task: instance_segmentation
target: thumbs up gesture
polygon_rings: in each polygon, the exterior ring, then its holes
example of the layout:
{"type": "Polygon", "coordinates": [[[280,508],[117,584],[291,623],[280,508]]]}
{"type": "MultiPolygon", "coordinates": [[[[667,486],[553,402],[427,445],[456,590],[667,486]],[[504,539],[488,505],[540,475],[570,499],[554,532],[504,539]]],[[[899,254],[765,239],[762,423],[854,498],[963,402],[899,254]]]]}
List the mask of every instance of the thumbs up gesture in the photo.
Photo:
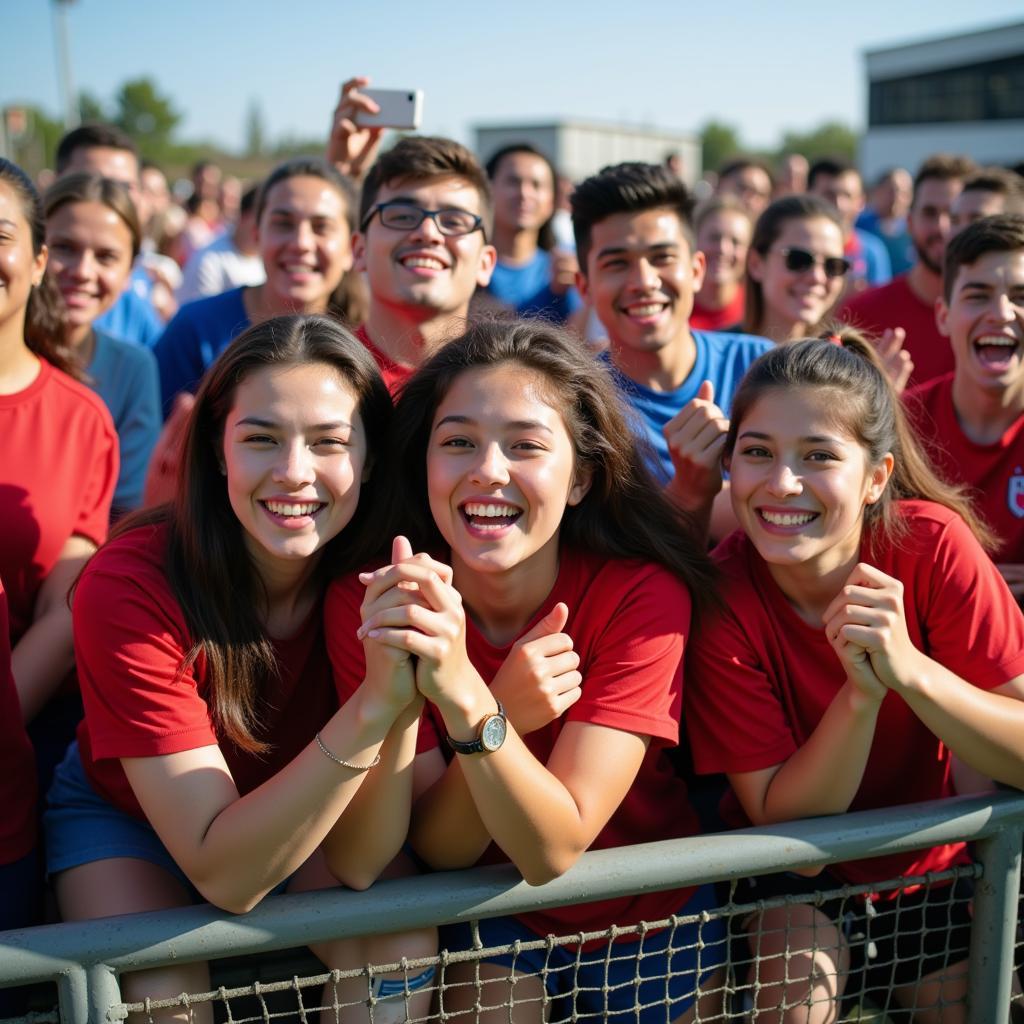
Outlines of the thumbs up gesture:
{"type": "Polygon", "coordinates": [[[530,630],[516,641],[491,684],[491,691],[501,702],[511,723],[520,735],[525,735],[542,727],[559,717],[580,698],[582,677],[578,670],[580,658],[574,650],[572,638],[563,632],[568,619],[568,607],[563,603],[558,603],[530,630]]]}
{"type": "Polygon", "coordinates": [[[710,381],[706,380],[701,383],[697,396],[685,405],[663,428],[675,472],[674,476],[667,486],[668,493],[680,507],[692,512],[708,506],[722,487],[721,459],[729,426],[729,420],[714,401],[714,387],[710,381]]]}

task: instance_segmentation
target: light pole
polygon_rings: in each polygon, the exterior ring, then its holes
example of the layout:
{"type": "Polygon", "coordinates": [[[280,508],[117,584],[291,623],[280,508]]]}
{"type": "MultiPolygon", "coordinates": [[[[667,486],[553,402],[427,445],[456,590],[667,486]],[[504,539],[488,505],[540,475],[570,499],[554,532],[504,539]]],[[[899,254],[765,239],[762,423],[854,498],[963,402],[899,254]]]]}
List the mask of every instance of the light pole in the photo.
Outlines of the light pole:
{"type": "Polygon", "coordinates": [[[69,130],[78,126],[80,119],[78,105],[75,99],[67,31],[65,8],[75,0],[53,0],[54,39],[61,101],[64,111],[65,130],[69,130]]]}

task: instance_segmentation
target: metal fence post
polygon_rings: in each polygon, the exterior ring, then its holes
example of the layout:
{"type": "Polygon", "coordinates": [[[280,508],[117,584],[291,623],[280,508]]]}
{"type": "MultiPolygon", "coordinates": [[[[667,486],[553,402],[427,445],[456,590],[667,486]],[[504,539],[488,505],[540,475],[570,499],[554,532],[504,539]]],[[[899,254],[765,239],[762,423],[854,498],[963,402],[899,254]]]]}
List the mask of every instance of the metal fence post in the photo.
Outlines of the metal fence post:
{"type": "MultiPolygon", "coordinates": [[[[89,1024],[115,1024],[115,1019],[110,1012],[112,1007],[121,1003],[122,999],[119,983],[114,969],[106,964],[91,965],[87,970],[88,992],[89,1024]]],[[[117,1022],[124,1019],[123,1014],[116,1018],[117,1022]]]]}
{"type": "Polygon", "coordinates": [[[1009,1009],[1016,933],[1022,846],[1022,830],[1019,825],[1005,828],[976,843],[976,854],[983,867],[983,874],[976,884],[970,946],[967,1009],[967,1024],[986,1024],[1007,1019],[1009,1009]]]}

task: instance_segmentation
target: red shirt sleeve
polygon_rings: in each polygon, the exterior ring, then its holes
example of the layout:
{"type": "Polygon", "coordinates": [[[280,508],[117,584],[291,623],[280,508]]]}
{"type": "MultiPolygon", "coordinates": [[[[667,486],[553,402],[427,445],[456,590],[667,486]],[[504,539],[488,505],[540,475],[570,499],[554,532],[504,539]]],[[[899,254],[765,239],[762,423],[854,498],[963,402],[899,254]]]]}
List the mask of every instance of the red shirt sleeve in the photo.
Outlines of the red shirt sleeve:
{"type": "Polygon", "coordinates": [[[206,704],[196,688],[201,662],[182,672],[180,668],[191,647],[182,615],[168,587],[156,588],[150,579],[126,579],[92,567],[84,572],[75,594],[73,617],[76,658],[92,751],[96,758],[143,757],[174,753],[217,743],[206,704]]]}
{"type": "MultiPolygon", "coordinates": [[[[600,619],[591,626],[602,626],[591,650],[585,651],[584,677],[581,699],[568,710],[566,720],[592,723],[648,736],[672,746],[679,742],[679,722],[682,708],[684,639],[689,633],[692,603],[686,586],[666,570],[653,565],[644,565],[614,597],[614,607],[601,600],[592,602],[586,612],[600,619]]],[[[566,628],[575,636],[585,631],[577,621],[566,628]]]]}
{"type": "Polygon", "coordinates": [[[695,768],[701,773],[758,771],[784,762],[799,746],[787,719],[782,701],[749,638],[748,630],[730,608],[717,613],[695,638],[689,650],[687,664],[687,687],[684,720],[693,753],[695,768]]]}
{"type": "Polygon", "coordinates": [[[119,453],[117,435],[108,416],[106,421],[98,421],[95,435],[88,447],[91,470],[79,495],[77,514],[72,533],[93,541],[97,546],[103,543],[107,535],[112,501],[119,473],[119,453]]]}

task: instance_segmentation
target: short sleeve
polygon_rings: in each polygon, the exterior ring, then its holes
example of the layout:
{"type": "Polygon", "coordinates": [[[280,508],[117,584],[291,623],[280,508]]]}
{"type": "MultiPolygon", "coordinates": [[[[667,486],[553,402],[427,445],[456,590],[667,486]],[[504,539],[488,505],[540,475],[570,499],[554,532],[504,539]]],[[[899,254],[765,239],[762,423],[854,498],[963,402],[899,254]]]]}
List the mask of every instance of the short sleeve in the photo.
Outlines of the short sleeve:
{"type": "MultiPolygon", "coordinates": [[[[568,711],[566,720],[587,722],[646,735],[673,746],[678,744],[682,701],[684,641],[689,631],[692,604],[686,587],[666,571],[659,568],[652,573],[635,577],[608,617],[607,626],[601,630],[580,669],[583,676],[582,697],[568,711]]],[[[566,629],[572,635],[572,622],[566,629]]]]}
{"type": "Polygon", "coordinates": [[[687,683],[684,720],[693,753],[696,770],[701,773],[757,771],[783,762],[795,752],[798,745],[778,694],[748,637],[747,631],[734,615],[724,609],[716,613],[691,646],[687,658],[687,683]]]}
{"type": "Polygon", "coordinates": [[[131,379],[125,383],[125,397],[122,422],[117,425],[120,445],[121,467],[115,499],[116,506],[121,509],[134,509],[142,504],[144,482],[150,458],[160,433],[162,424],[158,375],[156,361],[149,350],[139,348],[133,351],[131,379]]]}
{"type": "Polygon", "coordinates": [[[205,370],[200,347],[200,338],[191,318],[190,306],[186,305],[172,319],[155,345],[153,350],[158,363],[162,405],[165,418],[169,412],[174,398],[181,391],[194,391],[205,370]]]}
{"type": "Polygon", "coordinates": [[[925,577],[917,586],[918,601],[926,601],[926,606],[918,609],[925,631],[929,656],[965,680],[982,689],[994,689],[1024,673],[1024,616],[997,569],[961,518],[953,515],[944,527],[931,554],[918,560],[918,566],[925,577]]]}
{"type": "Polygon", "coordinates": [[[183,672],[181,668],[190,648],[180,612],[165,584],[162,589],[146,578],[130,579],[101,570],[86,569],[75,592],[73,610],[75,653],[85,712],[85,720],[95,758],[139,757],[163,755],[217,743],[205,701],[199,696],[195,667],[183,672]]]}
{"type": "Polygon", "coordinates": [[[68,449],[69,455],[86,460],[90,467],[78,498],[78,508],[71,534],[84,537],[98,545],[106,539],[109,525],[111,507],[119,473],[119,452],[117,434],[104,407],[102,419],[98,417],[95,430],[76,439],[77,444],[87,446],[84,450],[80,448],[72,455],[72,448],[68,449]]]}

